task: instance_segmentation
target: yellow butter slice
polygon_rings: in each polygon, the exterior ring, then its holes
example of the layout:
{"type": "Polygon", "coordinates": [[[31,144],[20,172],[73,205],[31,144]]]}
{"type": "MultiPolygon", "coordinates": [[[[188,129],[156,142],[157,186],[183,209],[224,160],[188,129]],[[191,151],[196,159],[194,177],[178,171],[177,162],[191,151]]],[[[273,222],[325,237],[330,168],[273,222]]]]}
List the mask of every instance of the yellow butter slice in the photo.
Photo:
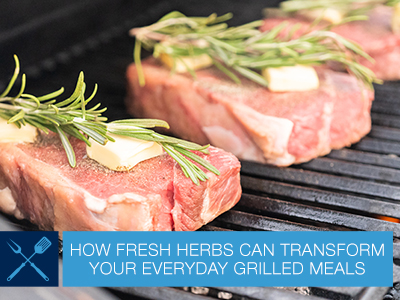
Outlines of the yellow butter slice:
{"type": "Polygon", "coordinates": [[[276,92],[299,91],[306,91],[316,89],[319,87],[319,79],[314,67],[298,65],[296,66],[289,66],[274,68],[267,68],[262,70],[262,74],[268,82],[268,87],[271,91],[276,92]]]}
{"type": "Polygon", "coordinates": [[[37,129],[29,124],[23,125],[19,128],[14,124],[13,123],[9,124],[6,123],[8,122],[4,119],[0,118],[0,142],[25,142],[32,143],[35,141],[37,134],[37,129]]]}
{"type": "Polygon", "coordinates": [[[87,146],[86,149],[88,156],[110,169],[117,171],[126,171],[130,169],[140,162],[162,154],[163,153],[163,149],[158,143],[146,141],[124,136],[110,134],[108,135],[115,139],[115,143],[110,141],[104,146],[90,139],[91,147],[87,146]]]}
{"type": "MultiPolygon", "coordinates": [[[[194,56],[180,57],[179,59],[175,59],[175,72],[180,73],[188,72],[187,71],[187,66],[193,70],[197,70],[199,69],[206,68],[212,65],[213,63],[212,59],[206,54],[200,54],[202,55],[194,56]]],[[[174,65],[174,60],[170,55],[163,53],[159,56],[160,61],[166,66],[170,69],[172,69],[174,65]]]]}

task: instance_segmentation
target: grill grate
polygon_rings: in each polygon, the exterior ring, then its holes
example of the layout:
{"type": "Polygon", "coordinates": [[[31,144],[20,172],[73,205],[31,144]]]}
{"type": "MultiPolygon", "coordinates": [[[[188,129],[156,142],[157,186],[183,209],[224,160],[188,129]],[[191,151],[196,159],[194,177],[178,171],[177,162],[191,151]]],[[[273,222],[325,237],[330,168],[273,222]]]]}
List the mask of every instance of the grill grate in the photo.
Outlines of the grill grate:
{"type": "MultiPolygon", "coordinates": [[[[399,81],[376,87],[376,98],[372,107],[373,128],[370,134],[360,142],[347,149],[333,151],[325,157],[300,165],[287,168],[280,168],[249,162],[242,162],[242,173],[243,197],[236,207],[202,228],[202,230],[266,230],[270,231],[307,230],[388,230],[394,232],[394,283],[400,282],[400,223],[384,221],[378,216],[392,217],[394,221],[400,221],[400,143],[400,85],[399,81]]],[[[238,16],[237,23],[249,21],[255,18],[266,4],[262,0],[251,2],[249,11],[243,12],[241,0],[209,4],[195,2],[163,1],[134,19],[120,20],[119,25],[115,25],[96,35],[34,63],[27,69],[29,92],[40,94],[54,90],[76,78],[80,70],[84,70],[89,90],[95,80],[99,84],[98,101],[109,107],[106,115],[111,119],[128,118],[123,101],[125,94],[125,68],[132,60],[133,40],[126,35],[129,28],[149,24],[174,8],[190,14],[204,15],[214,11],[225,13],[227,7],[238,16]]],[[[291,290],[274,288],[236,288],[229,287],[201,289],[153,288],[119,288],[114,294],[120,299],[244,299],[306,299],[363,300],[382,299],[389,300],[400,299],[400,285],[396,283],[390,291],[386,288],[301,288],[291,290]]],[[[9,230],[17,221],[9,216],[6,221],[0,216],[0,230],[9,230]]],[[[74,87],[66,85],[66,93],[72,92],[74,87]]],[[[5,84],[0,80],[0,87],[5,84]]]]}

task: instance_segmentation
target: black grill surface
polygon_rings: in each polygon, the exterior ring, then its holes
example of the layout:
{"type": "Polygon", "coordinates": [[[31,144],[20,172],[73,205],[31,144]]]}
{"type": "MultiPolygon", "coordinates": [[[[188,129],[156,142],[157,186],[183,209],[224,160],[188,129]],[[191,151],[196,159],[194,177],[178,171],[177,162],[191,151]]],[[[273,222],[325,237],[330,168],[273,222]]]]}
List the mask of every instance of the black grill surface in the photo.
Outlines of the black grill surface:
{"type": "MultiPolygon", "coordinates": [[[[349,148],[333,151],[328,155],[300,165],[282,168],[242,161],[241,179],[244,193],[238,205],[205,227],[201,230],[265,230],[269,231],[308,230],[364,230],[393,231],[394,243],[393,288],[296,288],[290,289],[268,288],[234,288],[230,287],[210,288],[125,288],[106,290],[70,290],[61,287],[55,295],[61,299],[76,299],[75,293],[87,293],[100,299],[278,299],[332,299],[336,300],[349,299],[371,300],[380,299],[400,299],[400,267],[400,166],[400,82],[390,82],[376,87],[376,98],[372,107],[373,128],[370,134],[361,141],[349,148]],[[389,217],[387,221],[381,217],[389,217]]],[[[131,14],[127,13],[111,26],[106,26],[99,31],[69,45],[65,45],[44,57],[30,58],[27,66],[22,62],[22,68],[28,75],[27,91],[38,95],[52,91],[62,86],[66,86],[66,93],[70,93],[80,70],[84,70],[88,90],[92,88],[95,82],[99,84],[97,100],[109,108],[106,114],[111,120],[128,117],[123,103],[125,95],[125,69],[132,60],[133,41],[126,32],[132,27],[142,26],[153,22],[169,11],[177,9],[191,15],[207,15],[213,12],[224,13],[232,10],[237,17],[235,22],[240,23],[261,17],[260,11],[268,1],[255,1],[250,3],[247,10],[243,10],[243,1],[223,1],[219,3],[187,1],[151,1],[151,7],[136,13],[131,3],[131,14]]],[[[33,229],[32,225],[17,221],[10,217],[0,215],[0,230],[33,229]]],[[[23,298],[34,289],[12,289],[13,299],[23,298]]],[[[11,40],[18,37],[17,33],[7,31],[11,40]]],[[[4,86],[6,77],[1,74],[0,89],[4,86]]],[[[2,57],[2,61],[13,60],[11,56],[2,57]]],[[[125,10],[127,1],[118,1],[125,10]]],[[[3,71],[12,74],[12,66],[9,70],[3,71]]],[[[18,53],[18,47],[11,51],[18,53]]],[[[273,4],[279,1],[269,1],[273,4]]]]}

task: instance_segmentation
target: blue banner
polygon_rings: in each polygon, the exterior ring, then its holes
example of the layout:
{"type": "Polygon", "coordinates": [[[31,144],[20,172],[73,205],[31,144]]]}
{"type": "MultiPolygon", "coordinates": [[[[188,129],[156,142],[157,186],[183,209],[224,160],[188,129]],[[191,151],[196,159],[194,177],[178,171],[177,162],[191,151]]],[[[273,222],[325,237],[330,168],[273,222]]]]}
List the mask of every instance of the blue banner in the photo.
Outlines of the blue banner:
{"type": "Polygon", "coordinates": [[[232,286],[393,286],[393,232],[63,232],[63,286],[232,286]]]}

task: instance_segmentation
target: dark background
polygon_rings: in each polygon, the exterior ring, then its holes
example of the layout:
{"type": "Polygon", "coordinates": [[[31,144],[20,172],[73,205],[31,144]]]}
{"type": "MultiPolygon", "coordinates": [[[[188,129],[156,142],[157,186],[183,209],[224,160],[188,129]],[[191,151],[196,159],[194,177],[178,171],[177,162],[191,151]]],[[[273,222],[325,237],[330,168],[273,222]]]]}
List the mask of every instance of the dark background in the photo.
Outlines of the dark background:
{"type": "Polygon", "coordinates": [[[215,12],[219,14],[230,12],[234,13],[234,18],[230,21],[230,25],[236,25],[262,18],[262,8],[276,5],[279,0],[228,1],[224,0],[216,1],[199,1],[115,0],[18,0],[18,1],[0,1],[0,92],[4,89],[14,70],[13,54],[17,54],[21,64],[21,72],[27,73],[27,83],[26,92],[37,96],[57,90],[62,86],[66,88],[65,98],[71,93],[80,71],[84,71],[87,84],[87,95],[91,92],[95,83],[99,83],[99,89],[94,102],[100,102],[110,109],[104,114],[111,119],[130,117],[125,111],[123,100],[125,96],[125,69],[133,60],[133,51],[134,39],[127,34],[130,28],[148,25],[156,21],[165,14],[173,10],[178,10],[190,16],[206,16],[215,12]]]}

